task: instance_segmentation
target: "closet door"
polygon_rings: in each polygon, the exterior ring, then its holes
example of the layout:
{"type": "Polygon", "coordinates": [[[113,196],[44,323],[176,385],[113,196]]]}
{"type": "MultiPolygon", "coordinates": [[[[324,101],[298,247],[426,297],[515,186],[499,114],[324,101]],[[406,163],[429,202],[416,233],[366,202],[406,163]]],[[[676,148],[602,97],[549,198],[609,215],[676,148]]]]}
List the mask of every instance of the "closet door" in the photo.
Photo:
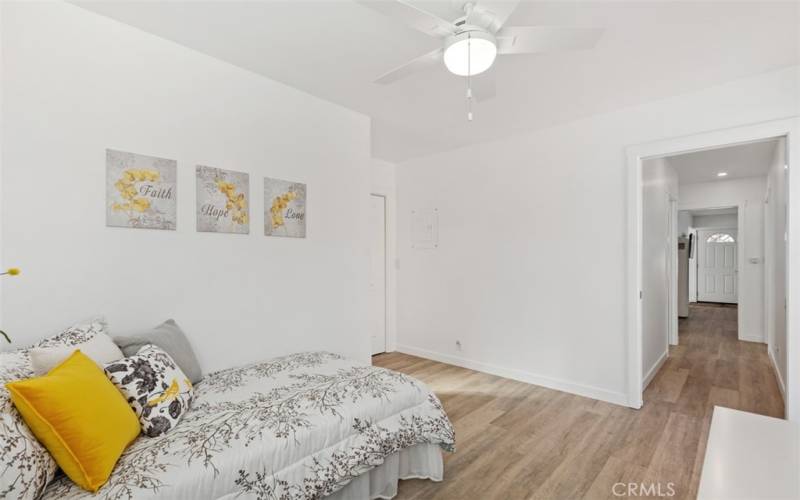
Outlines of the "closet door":
{"type": "Polygon", "coordinates": [[[370,321],[372,349],[372,355],[385,352],[386,348],[386,220],[385,197],[377,195],[371,195],[370,210],[371,255],[370,286],[371,305],[370,312],[370,321]]]}

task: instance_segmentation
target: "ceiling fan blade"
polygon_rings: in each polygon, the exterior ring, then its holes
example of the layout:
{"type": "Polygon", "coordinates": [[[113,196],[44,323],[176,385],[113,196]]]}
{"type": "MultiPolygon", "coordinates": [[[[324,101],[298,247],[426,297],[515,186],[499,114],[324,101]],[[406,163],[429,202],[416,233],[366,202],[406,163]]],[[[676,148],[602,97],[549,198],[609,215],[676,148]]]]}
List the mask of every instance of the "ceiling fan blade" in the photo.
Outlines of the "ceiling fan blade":
{"type": "Polygon", "coordinates": [[[420,9],[401,0],[356,0],[357,3],[368,7],[387,16],[395,19],[421,32],[437,38],[441,38],[446,37],[456,32],[456,28],[454,24],[438,17],[435,15],[420,9]]]}
{"type": "Polygon", "coordinates": [[[509,27],[501,29],[496,35],[499,54],[517,54],[538,53],[563,50],[569,50],[586,49],[594,47],[604,31],[598,28],[591,28],[559,26],[528,26],[526,27],[509,27]]]}
{"type": "Polygon", "coordinates": [[[496,83],[495,72],[484,72],[480,75],[472,77],[471,80],[472,95],[476,102],[484,102],[496,96],[496,83]]]}
{"type": "Polygon", "coordinates": [[[467,20],[467,24],[472,24],[484,27],[495,34],[505,24],[509,17],[518,6],[520,0],[478,0],[467,20]]]}
{"type": "Polygon", "coordinates": [[[442,64],[443,49],[439,48],[429,53],[412,60],[409,62],[382,75],[375,80],[374,83],[383,84],[388,84],[404,78],[410,75],[418,72],[442,64]]]}

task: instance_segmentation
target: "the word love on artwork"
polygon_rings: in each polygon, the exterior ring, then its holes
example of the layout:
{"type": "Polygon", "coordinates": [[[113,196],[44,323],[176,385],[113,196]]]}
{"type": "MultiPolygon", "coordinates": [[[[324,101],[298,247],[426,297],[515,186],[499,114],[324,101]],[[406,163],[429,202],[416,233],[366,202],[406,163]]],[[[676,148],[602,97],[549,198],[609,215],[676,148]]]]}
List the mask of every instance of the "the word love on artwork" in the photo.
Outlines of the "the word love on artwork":
{"type": "Polygon", "coordinates": [[[265,213],[264,217],[265,235],[270,236],[277,236],[305,238],[306,234],[306,184],[270,178],[264,178],[264,193],[265,213]]]}
{"type": "Polygon", "coordinates": [[[175,230],[176,226],[177,189],[176,178],[177,162],[172,160],[107,149],[106,154],[106,226],[118,227],[175,230]]]}

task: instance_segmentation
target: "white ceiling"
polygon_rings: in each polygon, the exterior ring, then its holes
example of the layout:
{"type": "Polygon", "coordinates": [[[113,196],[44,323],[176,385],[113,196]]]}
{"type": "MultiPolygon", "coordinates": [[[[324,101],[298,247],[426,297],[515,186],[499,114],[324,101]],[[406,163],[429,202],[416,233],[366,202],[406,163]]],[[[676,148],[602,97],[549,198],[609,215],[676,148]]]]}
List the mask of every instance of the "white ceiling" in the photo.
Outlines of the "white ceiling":
{"type": "Polygon", "coordinates": [[[756,142],[697,152],[668,157],[669,164],[674,167],[678,174],[679,184],[690,184],[750,177],[754,177],[766,175],[779,145],[778,139],[766,141],[756,142]],[[728,172],[725,177],[718,177],[718,172],[728,172]]]}
{"type": "MultiPolygon", "coordinates": [[[[496,79],[497,96],[476,105],[474,122],[465,121],[464,82],[441,67],[386,86],[371,83],[378,75],[437,47],[439,42],[351,0],[307,1],[75,1],[83,7],[366,114],[373,118],[373,155],[393,162],[495,139],[673,95],[786,66],[800,63],[800,50],[797,43],[800,8],[795,1],[710,2],[652,1],[621,2],[523,1],[506,25],[568,25],[601,27],[607,29],[596,48],[586,51],[500,57],[491,71],[496,79]]],[[[413,2],[418,6],[449,18],[457,17],[448,0],[413,2]]]]}

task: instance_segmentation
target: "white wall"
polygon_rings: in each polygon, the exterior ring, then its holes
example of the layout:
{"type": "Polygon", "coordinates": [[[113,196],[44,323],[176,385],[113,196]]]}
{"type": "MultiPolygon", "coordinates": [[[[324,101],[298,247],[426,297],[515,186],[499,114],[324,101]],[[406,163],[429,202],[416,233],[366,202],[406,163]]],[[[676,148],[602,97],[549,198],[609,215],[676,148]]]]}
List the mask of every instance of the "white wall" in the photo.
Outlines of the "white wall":
{"type": "Polygon", "coordinates": [[[766,240],[765,257],[766,271],[765,324],[767,335],[768,351],[777,372],[781,390],[785,393],[785,382],[787,373],[786,334],[786,241],[787,203],[787,174],[785,169],[786,159],[785,140],[781,140],[776,146],[775,154],[767,178],[765,217],[765,230],[766,240]]]}
{"type": "Polygon", "coordinates": [[[690,225],[692,227],[693,217],[690,211],[678,211],[678,235],[688,236],[688,232],[690,225]]]}
{"type": "Polygon", "coordinates": [[[722,214],[720,215],[697,215],[693,216],[692,226],[696,228],[736,228],[738,224],[738,214],[722,214]]]}
{"type": "Polygon", "coordinates": [[[397,273],[396,263],[397,257],[396,244],[397,204],[396,181],[396,166],[392,163],[374,157],[371,161],[371,193],[384,196],[386,204],[386,258],[387,262],[386,271],[386,298],[387,308],[386,313],[387,353],[396,349],[396,331],[397,273]]]}
{"type": "Polygon", "coordinates": [[[678,222],[671,218],[678,214],[670,214],[672,207],[669,201],[678,199],[678,174],[665,158],[643,161],[642,185],[643,189],[643,266],[642,281],[643,285],[642,324],[643,337],[642,344],[642,375],[645,387],[667,357],[671,324],[669,313],[670,301],[670,276],[673,266],[671,262],[674,253],[671,243],[673,228],[678,222]]]}
{"type": "Polygon", "coordinates": [[[738,206],[738,236],[740,241],[738,297],[739,311],[739,338],[743,340],[762,342],[766,341],[764,329],[764,194],[766,187],[766,177],[755,177],[684,185],[680,185],[679,209],[695,209],[738,206]],[[750,262],[751,258],[757,259],[757,262],[750,262]]]}
{"type": "Polygon", "coordinates": [[[137,331],[173,316],[186,330],[206,371],[299,350],[325,349],[368,360],[369,341],[365,311],[368,295],[367,213],[370,188],[369,118],[67,3],[3,3],[2,34],[3,55],[2,250],[5,265],[18,265],[24,272],[18,279],[3,281],[2,326],[23,346],[72,322],[97,313],[106,313],[114,333],[137,331]],[[113,148],[178,160],[178,215],[177,232],[105,228],[105,148],[113,148]],[[250,172],[251,224],[249,236],[195,232],[194,169],[197,163],[250,172]],[[263,176],[303,181],[308,185],[308,235],[307,239],[270,238],[263,235],[263,176]]]}
{"type": "Polygon", "coordinates": [[[626,213],[626,147],[656,140],[785,117],[798,108],[798,67],[792,67],[700,91],[596,116],[555,127],[406,162],[397,166],[399,202],[398,246],[400,265],[398,280],[398,349],[598,398],[627,403],[626,213]],[[411,247],[410,222],[412,209],[439,208],[439,244],[437,250],[416,250],[411,247]],[[455,340],[462,341],[462,350],[456,349],[455,340]]]}

